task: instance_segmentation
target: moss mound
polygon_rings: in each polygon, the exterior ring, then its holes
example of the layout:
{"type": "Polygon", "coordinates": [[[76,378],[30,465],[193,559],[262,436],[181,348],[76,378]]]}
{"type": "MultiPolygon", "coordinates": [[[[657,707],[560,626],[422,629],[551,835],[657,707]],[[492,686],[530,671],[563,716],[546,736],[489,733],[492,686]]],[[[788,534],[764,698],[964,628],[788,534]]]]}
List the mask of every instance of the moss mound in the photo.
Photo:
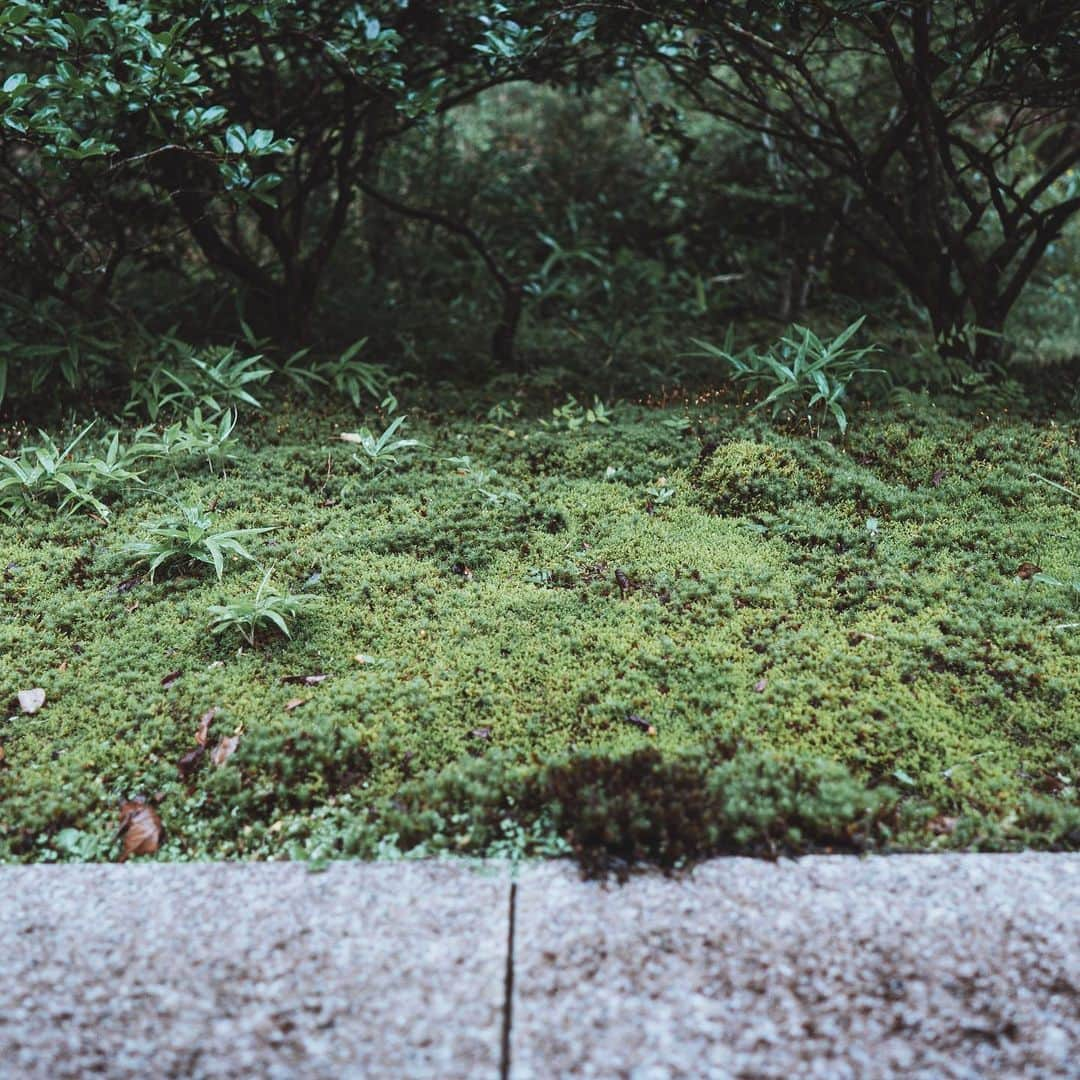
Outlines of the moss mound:
{"type": "Polygon", "coordinates": [[[714,513],[731,516],[759,516],[763,514],[774,514],[783,508],[813,497],[823,488],[820,476],[783,447],[741,439],[736,439],[719,445],[707,458],[696,472],[695,487],[699,502],[714,513]]]}

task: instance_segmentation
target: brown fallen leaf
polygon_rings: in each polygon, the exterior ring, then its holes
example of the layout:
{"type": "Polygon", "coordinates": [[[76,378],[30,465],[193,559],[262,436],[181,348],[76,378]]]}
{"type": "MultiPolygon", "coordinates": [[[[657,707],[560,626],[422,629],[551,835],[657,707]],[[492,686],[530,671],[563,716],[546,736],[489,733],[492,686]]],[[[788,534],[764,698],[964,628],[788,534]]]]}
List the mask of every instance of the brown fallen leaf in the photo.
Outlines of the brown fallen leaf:
{"type": "Polygon", "coordinates": [[[1030,580],[1035,574],[1040,573],[1042,568],[1031,562],[1025,561],[1018,566],[1015,572],[1015,576],[1021,580],[1030,580]]]}
{"type": "Polygon", "coordinates": [[[1037,786],[1042,791],[1055,795],[1061,794],[1070,784],[1068,776],[1061,773],[1054,773],[1044,772],[1037,786]]]}
{"type": "Polygon", "coordinates": [[[359,433],[343,432],[339,434],[339,439],[348,443],[358,445],[363,445],[363,438],[359,433]]]}
{"type": "Polygon", "coordinates": [[[138,798],[121,804],[119,832],[123,837],[123,850],[118,861],[123,862],[133,855],[144,855],[157,853],[164,832],[161,820],[156,810],[143,799],[138,798]]]}
{"type": "Polygon", "coordinates": [[[163,689],[168,689],[178,681],[182,674],[182,670],[178,669],[171,672],[162,678],[161,685],[163,689]]]}
{"type": "Polygon", "coordinates": [[[178,771],[182,779],[186,780],[196,771],[206,751],[204,745],[198,745],[180,758],[177,764],[178,771]]]}
{"type": "Polygon", "coordinates": [[[299,698],[293,698],[285,703],[284,708],[285,710],[290,712],[305,704],[307,699],[299,698]]]}
{"type": "Polygon", "coordinates": [[[620,569],[616,569],[614,575],[616,583],[620,591],[620,595],[624,600],[631,587],[631,582],[625,573],[620,569]]]}
{"type": "Polygon", "coordinates": [[[941,469],[934,470],[932,477],[932,483],[934,487],[940,486],[945,476],[945,471],[941,469]]]}
{"type": "Polygon", "coordinates": [[[46,699],[46,694],[43,688],[35,688],[27,690],[19,691],[17,696],[19,705],[22,712],[26,714],[33,714],[40,710],[45,703],[46,699]]]}
{"type": "Polygon", "coordinates": [[[932,833],[937,836],[950,835],[955,832],[959,819],[954,816],[938,815],[929,822],[929,826],[932,833]]]}
{"type": "Polygon", "coordinates": [[[328,678],[330,675],[323,673],[303,675],[293,675],[283,676],[280,681],[284,684],[297,684],[311,686],[317,685],[328,678]]]}
{"type": "Polygon", "coordinates": [[[480,727],[473,729],[470,733],[470,735],[475,738],[487,741],[491,740],[492,730],[490,727],[480,727]]]}
{"type": "Polygon", "coordinates": [[[235,752],[238,746],[240,736],[238,732],[236,735],[223,737],[214,748],[211,753],[211,760],[215,766],[220,767],[224,765],[231,757],[235,752]]]}
{"type": "Polygon", "coordinates": [[[761,678],[755,683],[753,688],[756,693],[763,693],[767,686],[767,678],[761,678]]]}
{"type": "Polygon", "coordinates": [[[218,708],[215,706],[206,711],[200,718],[198,727],[195,736],[195,740],[198,745],[205,748],[208,741],[210,727],[218,712],[218,708]]]}

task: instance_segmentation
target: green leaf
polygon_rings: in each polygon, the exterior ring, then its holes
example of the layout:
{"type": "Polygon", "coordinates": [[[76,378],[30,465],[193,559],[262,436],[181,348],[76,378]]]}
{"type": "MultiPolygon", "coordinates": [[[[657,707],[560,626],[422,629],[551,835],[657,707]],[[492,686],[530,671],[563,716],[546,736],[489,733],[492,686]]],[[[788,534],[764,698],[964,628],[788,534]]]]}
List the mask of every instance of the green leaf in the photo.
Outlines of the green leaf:
{"type": "Polygon", "coordinates": [[[244,153],[247,148],[247,136],[243,127],[239,125],[233,125],[228,128],[225,137],[226,145],[231,152],[238,154],[244,153]]]}
{"type": "Polygon", "coordinates": [[[835,351],[840,349],[859,329],[865,321],[866,317],[864,314],[838,335],[830,344],[830,349],[835,351]]]}
{"type": "Polygon", "coordinates": [[[266,610],[262,613],[266,618],[279,628],[285,636],[291,638],[291,634],[288,626],[284,619],[278,612],[271,610],[266,610]]]}
{"type": "Polygon", "coordinates": [[[274,139],[273,132],[267,129],[257,129],[247,138],[247,145],[248,149],[257,152],[263,151],[272,144],[274,139]]]}
{"type": "Polygon", "coordinates": [[[223,575],[224,567],[224,560],[222,552],[219,546],[212,540],[205,540],[205,545],[211,555],[217,578],[220,581],[223,575]]]}

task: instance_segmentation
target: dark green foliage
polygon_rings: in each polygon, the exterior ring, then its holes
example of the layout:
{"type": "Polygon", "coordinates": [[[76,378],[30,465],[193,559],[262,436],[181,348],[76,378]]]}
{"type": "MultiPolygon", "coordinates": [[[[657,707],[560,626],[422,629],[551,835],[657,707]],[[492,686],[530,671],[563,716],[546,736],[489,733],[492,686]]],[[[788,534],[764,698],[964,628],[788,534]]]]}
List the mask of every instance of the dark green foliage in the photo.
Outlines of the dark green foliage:
{"type": "Polygon", "coordinates": [[[761,133],[773,149],[777,168],[831,221],[829,239],[806,256],[803,280],[814,281],[820,261],[829,261],[836,237],[885,266],[926,312],[941,350],[975,361],[984,372],[1007,355],[1002,343],[1006,320],[1038,263],[1080,207],[1080,190],[1073,179],[1080,152],[1075,133],[1045,130],[1048,116],[1068,126],[1067,115],[1080,87],[1080,39],[1064,4],[1040,5],[1047,14],[1033,35],[1030,5],[1013,0],[923,0],[887,11],[881,4],[858,0],[841,4],[730,4],[668,3],[638,6],[637,49],[667,72],[687,109],[761,133]],[[1011,123],[992,120],[989,105],[1012,117],[1011,123]]]}
{"type": "MultiPolygon", "coordinates": [[[[132,375],[140,407],[178,391],[166,341],[175,333],[227,356],[243,333],[294,386],[331,387],[360,404],[387,368],[457,375],[544,362],[606,371],[613,381],[635,362],[673,375],[681,364],[668,356],[692,337],[718,341],[719,322],[801,318],[810,306],[827,306],[826,329],[851,323],[850,297],[925,353],[919,363],[889,362],[912,381],[993,403],[1001,385],[1017,391],[1008,360],[1067,362],[1076,356],[1072,295],[1079,150],[1064,111],[1075,88],[1076,33],[1062,17],[1037,20],[1013,0],[965,0],[909,6],[887,20],[876,4],[554,5],[533,2],[403,6],[396,0],[200,4],[167,0],[75,11],[55,0],[13,0],[0,15],[0,230],[8,256],[0,273],[0,394],[52,396],[55,385],[91,392],[111,411],[132,375]],[[364,364],[346,371],[327,357],[366,339],[364,364]],[[896,280],[929,315],[929,336],[896,291],[896,280]],[[1021,101],[1011,124],[996,121],[1021,101]]],[[[847,416],[836,381],[821,392],[838,424],[847,416]]]]}

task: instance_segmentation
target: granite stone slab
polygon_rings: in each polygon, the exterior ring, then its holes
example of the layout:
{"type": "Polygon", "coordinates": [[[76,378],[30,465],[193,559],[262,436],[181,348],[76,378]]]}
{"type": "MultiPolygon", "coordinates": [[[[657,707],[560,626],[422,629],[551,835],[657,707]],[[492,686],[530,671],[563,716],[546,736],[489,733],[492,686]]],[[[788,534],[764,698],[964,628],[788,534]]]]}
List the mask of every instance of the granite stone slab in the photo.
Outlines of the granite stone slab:
{"type": "Polygon", "coordinates": [[[298,864],[194,865],[0,867],[0,1076],[5,1080],[192,1077],[209,1078],[477,1077],[498,1075],[505,983],[508,907],[507,878],[442,864],[335,864],[317,874],[298,864]]]}
{"type": "Polygon", "coordinates": [[[773,864],[743,859],[714,860],[680,881],[644,875],[624,886],[583,884],[570,866],[549,864],[527,870],[517,890],[512,1041],[514,1078],[594,1077],[651,1080],[673,1077],[967,1078],[1080,1077],[1080,855],[895,856],[884,858],[821,857],[773,864]]]}

